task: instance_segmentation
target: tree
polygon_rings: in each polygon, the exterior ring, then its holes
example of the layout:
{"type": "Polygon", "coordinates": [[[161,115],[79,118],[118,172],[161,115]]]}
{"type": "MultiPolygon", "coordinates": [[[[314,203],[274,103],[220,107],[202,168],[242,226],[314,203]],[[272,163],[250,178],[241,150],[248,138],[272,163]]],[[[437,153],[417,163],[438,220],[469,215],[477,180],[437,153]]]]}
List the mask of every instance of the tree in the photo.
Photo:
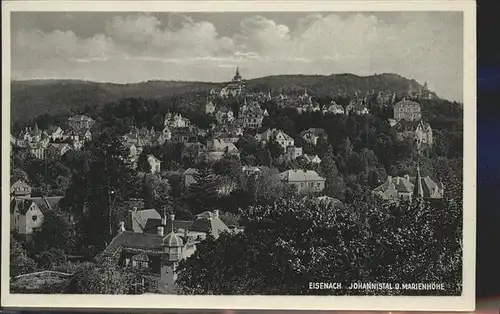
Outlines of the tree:
{"type": "Polygon", "coordinates": [[[65,266],[67,261],[67,256],[66,252],[60,249],[55,248],[51,248],[47,250],[40,253],[37,257],[38,264],[41,269],[48,270],[54,270],[58,267],[65,266]]]}
{"type": "Polygon", "coordinates": [[[148,161],[147,153],[144,151],[139,155],[137,163],[137,169],[139,172],[150,173],[151,171],[151,167],[148,161]]]}
{"type": "Polygon", "coordinates": [[[13,168],[11,172],[11,183],[13,183],[19,180],[27,181],[28,180],[28,176],[26,172],[21,169],[17,168],[13,168]]]}
{"type": "Polygon", "coordinates": [[[452,198],[437,206],[420,199],[412,202],[386,203],[378,199],[368,198],[341,205],[304,199],[287,198],[265,205],[254,205],[240,212],[240,222],[246,230],[241,234],[223,234],[216,240],[211,238],[197,245],[197,251],[192,257],[180,263],[178,282],[181,293],[218,294],[258,294],[262,295],[277,294],[356,294],[363,295],[386,294],[392,295],[403,294],[415,295],[416,291],[392,290],[347,290],[348,284],[354,282],[439,282],[445,283],[445,291],[417,291],[422,295],[461,295],[461,219],[462,205],[458,199],[452,198]],[[309,290],[308,282],[343,282],[342,290],[309,290]],[[211,271],[215,266],[219,271],[216,275],[211,271]]]}
{"type": "Polygon", "coordinates": [[[322,176],[326,179],[325,186],[325,191],[326,195],[337,198],[343,200],[345,196],[345,189],[346,187],[342,175],[340,175],[334,159],[333,153],[333,149],[329,146],[326,153],[323,157],[320,167],[322,176]]]}
{"type": "Polygon", "coordinates": [[[112,261],[106,260],[98,264],[90,263],[82,264],[75,273],[69,287],[69,292],[75,294],[126,294],[130,291],[133,280],[130,275],[121,271],[116,268],[112,261]]]}
{"type": "Polygon", "coordinates": [[[246,176],[242,178],[242,185],[243,189],[247,191],[253,198],[253,202],[259,202],[268,203],[285,196],[287,192],[289,192],[285,183],[282,182],[279,175],[278,169],[274,168],[262,168],[258,175],[254,176],[246,176]]]}
{"type": "Polygon", "coordinates": [[[136,196],[138,192],[134,173],[127,162],[128,154],[118,135],[111,130],[105,130],[102,134],[91,142],[88,148],[89,154],[87,159],[77,163],[78,167],[73,170],[72,182],[68,189],[65,197],[61,202],[61,207],[64,211],[72,214],[76,223],[76,232],[79,251],[91,256],[104,249],[114,235],[115,229],[119,221],[113,210],[114,204],[136,196]]]}
{"type": "Polygon", "coordinates": [[[269,153],[272,159],[276,159],[281,155],[283,154],[283,148],[273,139],[272,139],[266,144],[265,149],[270,152],[269,153]]]}
{"type": "Polygon", "coordinates": [[[187,193],[187,199],[194,214],[197,214],[207,210],[211,210],[215,205],[218,198],[217,183],[217,179],[209,163],[201,163],[195,174],[193,176],[194,182],[189,187],[187,193]]]}
{"type": "Polygon", "coordinates": [[[9,263],[10,269],[10,278],[20,275],[32,272],[36,270],[38,266],[34,260],[29,256],[27,251],[23,247],[21,243],[15,239],[15,235],[11,234],[10,237],[10,259],[9,263]]]}
{"type": "Polygon", "coordinates": [[[143,198],[145,202],[145,206],[148,208],[155,208],[159,209],[169,204],[171,196],[170,198],[171,187],[168,178],[162,178],[160,175],[147,173],[142,176],[142,193],[141,198],[143,198]]]}
{"type": "Polygon", "coordinates": [[[33,238],[34,246],[37,250],[37,254],[40,254],[51,249],[59,249],[69,254],[74,248],[75,232],[74,228],[69,219],[68,215],[58,210],[53,210],[45,212],[42,228],[34,233],[33,238]]]}

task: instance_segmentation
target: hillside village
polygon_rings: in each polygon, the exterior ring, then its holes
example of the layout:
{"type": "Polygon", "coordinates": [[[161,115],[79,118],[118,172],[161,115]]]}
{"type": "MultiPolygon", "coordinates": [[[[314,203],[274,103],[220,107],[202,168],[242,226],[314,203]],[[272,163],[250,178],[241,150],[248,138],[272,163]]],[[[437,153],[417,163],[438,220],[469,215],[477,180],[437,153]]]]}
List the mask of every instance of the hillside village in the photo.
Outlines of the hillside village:
{"type": "Polygon", "coordinates": [[[210,89],[185,103],[174,97],[166,109],[142,99],[126,99],[99,110],[90,109],[77,115],[54,118],[51,122],[30,120],[11,136],[11,230],[15,242],[17,264],[14,275],[11,265],[11,286],[22,292],[33,292],[19,287],[29,274],[43,271],[64,283],[60,291],[87,292],[78,279],[89,261],[103,267],[111,267],[134,277],[126,284],[115,284],[103,293],[156,293],[173,294],[190,292],[188,272],[193,255],[202,260],[219,239],[246,237],[254,232],[251,214],[263,207],[276,208],[291,200],[330,212],[347,210],[348,206],[360,207],[379,202],[391,208],[416,205],[420,200],[436,207],[446,206],[448,192],[455,191],[450,179],[460,181],[461,155],[461,106],[439,99],[425,84],[417,88],[410,86],[404,94],[387,89],[325,96],[308,89],[288,93],[284,90],[258,90],[248,86],[237,67],[233,78],[219,90],[210,89]]]}

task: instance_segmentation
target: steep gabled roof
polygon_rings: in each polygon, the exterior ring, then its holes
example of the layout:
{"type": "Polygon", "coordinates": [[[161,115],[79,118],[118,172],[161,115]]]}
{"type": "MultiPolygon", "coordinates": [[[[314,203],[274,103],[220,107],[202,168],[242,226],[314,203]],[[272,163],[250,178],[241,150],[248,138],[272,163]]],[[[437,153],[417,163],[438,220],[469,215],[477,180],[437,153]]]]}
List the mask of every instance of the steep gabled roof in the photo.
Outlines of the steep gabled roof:
{"type": "Polygon", "coordinates": [[[392,185],[397,192],[402,193],[412,193],[414,188],[414,186],[410,181],[403,177],[391,177],[390,180],[387,180],[383,183],[375,188],[373,191],[378,192],[383,192],[389,189],[389,187],[392,183],[392,185]]]}
{"type": "Polygon", "coordinates": [[[297,182],[318,181],[325,181],[325,178],[320,177],[318,173],[316,171],[310,170],[288,170],[284,172],[283,171],[280,175],[280,179],[288,181],[286,182],[297,182]]]}
{"type": "Polygon", "coordinates": [[[132,211],[127,215],[126,222],[126,229],[131,230],[138,233],[144,232],[146,228],[147,221],[150,219],[161,219],[160,215],[156,209],[146,209],[142,210],[132,211]]]}

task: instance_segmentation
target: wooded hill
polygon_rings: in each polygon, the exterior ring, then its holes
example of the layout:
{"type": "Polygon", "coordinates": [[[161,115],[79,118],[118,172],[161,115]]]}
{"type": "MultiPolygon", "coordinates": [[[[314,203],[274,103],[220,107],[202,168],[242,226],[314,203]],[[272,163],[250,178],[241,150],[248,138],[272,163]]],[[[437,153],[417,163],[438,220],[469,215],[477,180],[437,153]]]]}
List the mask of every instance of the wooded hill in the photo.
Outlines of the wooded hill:
{"type": "MultiPolygon", "coordinates": [[[[127,97],[158,98],[170,97],[174,95],[205,94],[212,88],[219,89],[223,87],[225,83],[172,81],[151,81],[127,84],[104,83],[75,80],[30,80],[26,81],[13,81],[11,85],[11,115],[13,122],[27,120],[42,114],[78,113],[86,106],[101,106],[127,97]]],[[[351,74],[335,74],[330,76],[314,75],[286,75],[270,76],[246,81],[249,90],[292,94],[303,93],[306,88],[311,95],[324,96],[333,96],[337,94],[352,95],[357,91],[361,97],[368,92],[382,92],[402,94],[420,87],[419,83],[396,74],[378,74],[364,77],[351,74]]]]}

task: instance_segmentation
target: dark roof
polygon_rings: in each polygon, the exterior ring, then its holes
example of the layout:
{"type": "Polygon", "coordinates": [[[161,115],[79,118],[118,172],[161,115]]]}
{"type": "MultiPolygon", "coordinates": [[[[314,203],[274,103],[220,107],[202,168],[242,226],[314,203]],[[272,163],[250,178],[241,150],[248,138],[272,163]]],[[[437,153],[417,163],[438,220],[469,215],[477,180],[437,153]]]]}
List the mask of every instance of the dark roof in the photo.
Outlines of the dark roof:
{"type": "Polygon", "coordinates": [[[46,132],[50,134],[51,133],[53,133],[57,131],[60,127],[58,126],[49,126],[49,127],[46,132]]]}
{"type": "Polygon", "coordinates": [[[45,197],[45,200],[47,204],[48,204],[51,209],[57,208],[59,204],[59,203],[63,198],[63,196],[54,196],[52,197],[45,197]]]}
{"type": "Polygon", "coordinates": [[[164,237],[156,234],[140,233],[135,233],[132,231],[125,231],[118,234],[111,242],[108,246],[103,253],[103,255],[114,255],[122,248],[131,248],[151,250],[160,250],[162,246],[164,237]]]}
{"type": "Polygon", "coordinates": [[[20,214],[24,215],[30,207],[32,203],[35,203],[38,208],[44,213],[57,207],[59,202],[63,197],[31,197],[29,198],[14,198],[11,202],[11,214],[17,209],[20,214]]]}
{"type": "Polygon", "coordinates": [[[384,192],[389,189],[389,185],[392,184],[394,187],[394,189],[401,193],[409,193],[413,192],[414,186],[414,184],[410,182],[410,181],[403,177],[392,177],[390,181],[388,179],[383,183],[374,189],[374,191],[379,192],[384,192]]]}
{"type": "Polygon", "coordinates": [[[126,222],[126,229],[131,230],[135,232],[144,232],[148,219],[158,219],[161,217],[156,209],[145,209],[143,210],[132,211],[127,215],[126,222]]]}
{"type": "Polygon", "coordinates": [[[225,231],[229,231],[229,229],[221,219],[219,218],[211,217],[213,218],[207,219],[202,218],[196,219],[193,223],[193,224],[190,229],[192,231],[199,232],[210,233],[215,237],[217,238],[221,232],[225,231]]]}
{"type": "Polygon", "coordinates": [[[408,100],[409,99],[404,99],[394,104],[394,108],[401,106],[419,106],[420,108],[420,104],[414,101],[408,100]]]}
{"type": "Polygon", "coordinates": [[[310,132],[317,136],[325,136],[327,134],[325,130],[321,128],[310,128],[306,130],[305,130],[300,133],[301,135],[302,136],[309,132],[310,132]]]}
{"type": "MultiPolygon", "coordinates": [[[[423,193],[423,197],[428,198],[438,198],[442,197],[440,190],[443,188],[441,183],[439,185],[428,176],[425,177],[421,177],[420,180],[422,188],[423,193]]],[[[417,177],[411,177],[410,180],[414,185],[417,181],[417,177]]]]}
{"type": "MultiPolygon", "coordinates": [[[[158,227],[162,226],[162,224],[161,219],[148,219],[145,226],[144,231],[146,233],[152,234],[156,234],[157,232],[158,227]]],[[[174,220],[174,229],[177,230],[182,229],[186,230],[191,230],[191,226],[193,225],[193,221],[174,220]]],[[[168,233],[172,231],[171,228],[171,222],[172,221],[168,220],[164,230],[164,233],[168,233]]]]}

